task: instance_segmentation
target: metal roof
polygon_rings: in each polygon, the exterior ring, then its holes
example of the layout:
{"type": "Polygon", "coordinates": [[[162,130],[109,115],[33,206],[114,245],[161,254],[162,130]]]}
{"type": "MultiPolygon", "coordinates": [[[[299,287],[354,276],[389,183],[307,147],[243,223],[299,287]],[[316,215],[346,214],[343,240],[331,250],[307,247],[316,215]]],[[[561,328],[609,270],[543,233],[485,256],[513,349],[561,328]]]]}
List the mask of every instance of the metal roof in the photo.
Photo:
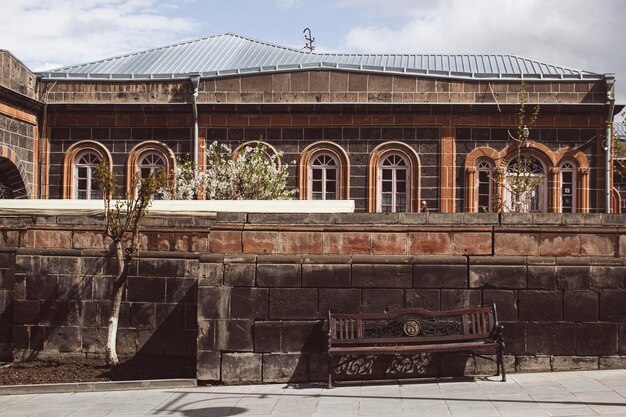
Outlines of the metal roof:
{"type": "Polygon", "coordinates": [[[252,39],[232,33],[226,33],[191,41],[82,64],[68,66],[37,73],[45,79],[108,79],[117,80],[140,79],[166,79],[187,78],[192,74],[198,74],[204,78],[213,78],[227,75],[287,71],[318,68],[458,78],[489,79],[546,79],[550,80],[567,79],[602,79],[604,75],[550,64],[531,59],[510,55],[379,54],[312,53],[252,39]]]}

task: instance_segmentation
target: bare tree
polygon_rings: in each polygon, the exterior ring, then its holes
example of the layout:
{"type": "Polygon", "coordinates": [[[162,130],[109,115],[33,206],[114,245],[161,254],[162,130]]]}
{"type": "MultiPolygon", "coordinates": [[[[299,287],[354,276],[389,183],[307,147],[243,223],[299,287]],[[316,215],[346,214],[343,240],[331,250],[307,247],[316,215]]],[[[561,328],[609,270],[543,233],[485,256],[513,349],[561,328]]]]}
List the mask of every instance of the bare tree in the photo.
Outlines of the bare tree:
{"type": "Polygon", "coordinates": [[[128,278],[131,262],[139,248],[139,226],[142,219],[147,215],[149,207],[155,196],[163,185],[165,180],[163,175],[151,175],[147,178],[140,180],[136,175],[133,182],[135,193],[131,193],[125,200],[117,200],[113,203],[112,198],[117,188],[115,177],[108,166],[102,162],[96,169],[97,180],[103,196],[105,216],[105,226],[104,235],[111,240],[111,248],[114,253],[116,261],[116,272],[114,277],[111,307],[108,324],[108,331],[106,347],[106,362],[108,366],[115,366],[119,364],[116,348],[116,340],[122,296],[128,278]]]}

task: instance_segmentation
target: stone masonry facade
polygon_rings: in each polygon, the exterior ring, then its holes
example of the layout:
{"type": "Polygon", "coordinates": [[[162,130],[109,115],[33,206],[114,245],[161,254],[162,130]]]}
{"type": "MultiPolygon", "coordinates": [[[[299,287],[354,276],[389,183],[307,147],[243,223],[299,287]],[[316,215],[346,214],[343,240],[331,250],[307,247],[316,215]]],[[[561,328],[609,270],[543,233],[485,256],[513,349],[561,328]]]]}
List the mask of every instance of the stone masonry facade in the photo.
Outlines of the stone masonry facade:
{"type": "MultiPolygon", "coordinates": [[[[118,346],[121,352],[196,356],[198,379],[229,383],[325,380],[328,364],[326,352],[326,311],[357,313],[392,311],[404,307],[419,307],[436,310],[496,303],[505,332],[507,366],[514,372],[625,367],[626,363],[626,312],[623,301],[626,294],[626,240],[623,235],[626,219],[620,215],[571,215],[549,214],[520,215],[470,214],[339,214],[297,215],[220,213],[216,217],[148,218],[143,230],[142,251],[135,262],[123,303],[118,346]]],[[[111,268],[97,219],[77,216],[4,217],[0,226],[2,266],[0,270],[0,321],[3,351],[19,358],[48,353],[103,354],[111,268]]],[[[493,364],[477,357],[432,355],[416,375],[484,374],[495,370],[493,364]]],[[[379,358],[366,378],[398,377],[389,371],[391,358],[379,358]]]]}

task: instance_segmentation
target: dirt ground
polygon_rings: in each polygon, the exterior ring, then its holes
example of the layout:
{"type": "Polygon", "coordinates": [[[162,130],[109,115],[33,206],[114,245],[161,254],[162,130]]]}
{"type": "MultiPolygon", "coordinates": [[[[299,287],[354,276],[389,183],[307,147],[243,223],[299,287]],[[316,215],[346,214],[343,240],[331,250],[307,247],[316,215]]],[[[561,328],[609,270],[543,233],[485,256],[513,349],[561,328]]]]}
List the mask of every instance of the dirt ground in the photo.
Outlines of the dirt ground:
{"type": "Polygon", "coordinates": [[[150,379],[183,378],[195,378],[195,358],[168,357],[143,355],[135,357],[120,357],[121,364],[114,368],[107,368],[103,357],[91,357],[61,356],[3,365],[0,369],[0,385],[55,383],[111,381],[150,379]]]}

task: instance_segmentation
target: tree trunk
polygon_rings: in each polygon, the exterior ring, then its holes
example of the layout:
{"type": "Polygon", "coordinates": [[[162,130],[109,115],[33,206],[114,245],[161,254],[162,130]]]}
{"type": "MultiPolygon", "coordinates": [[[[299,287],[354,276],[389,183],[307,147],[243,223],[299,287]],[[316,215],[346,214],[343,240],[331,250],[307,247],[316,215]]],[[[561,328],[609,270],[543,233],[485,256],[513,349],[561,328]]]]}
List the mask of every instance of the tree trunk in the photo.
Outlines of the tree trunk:
{"type": "Polygon", "coordinates": [[[109,366],[115,366],[119,365],[119,361],[116,350],[116,339],[118,327],[120,310],[124,286],[128,275],[130,259],[126,260],[121,242],[115,242],[116,256],[118,264],[118,272],[114,281],[114,288],[112,296],[112,302],[108,325],[108,331],[106,349],[106,364],[109,366]]]}

